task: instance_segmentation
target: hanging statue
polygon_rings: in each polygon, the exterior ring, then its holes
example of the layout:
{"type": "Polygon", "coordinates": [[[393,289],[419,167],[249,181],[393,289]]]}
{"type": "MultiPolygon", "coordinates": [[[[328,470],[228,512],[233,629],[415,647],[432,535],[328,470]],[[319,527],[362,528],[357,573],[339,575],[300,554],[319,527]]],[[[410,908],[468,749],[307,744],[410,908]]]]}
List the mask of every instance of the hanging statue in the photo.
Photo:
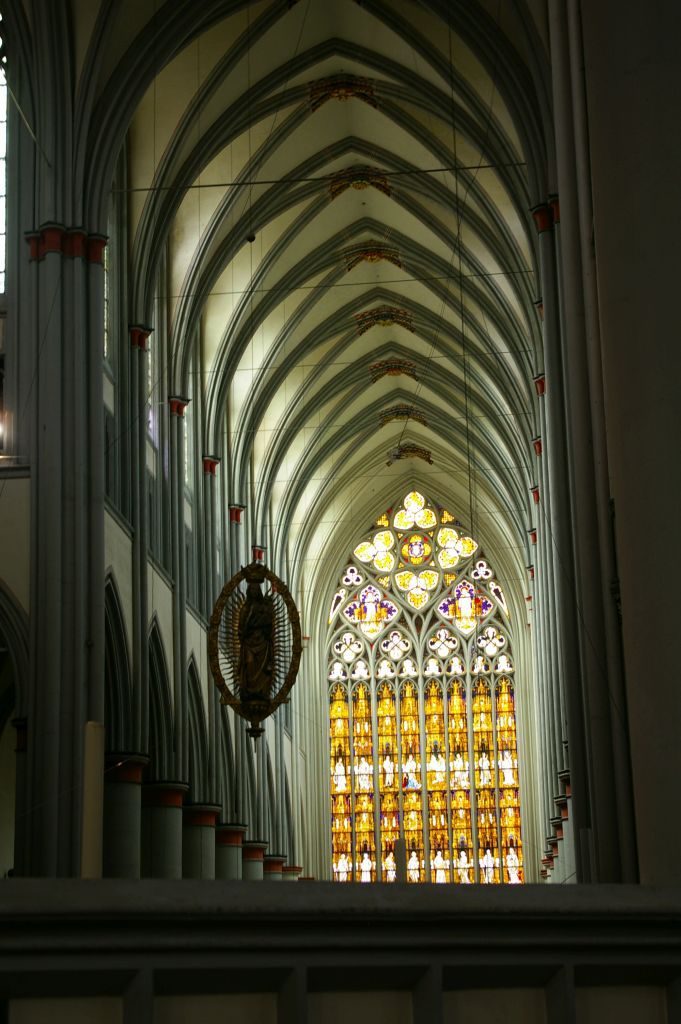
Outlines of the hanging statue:
{"type": "Polygon", "coordinates": [[[274,634],[275,616],[272,595],[263,595],[259,582],[252,580],[248,582],[246,599],[239,609],[238,628],[239,644],[238,675],[238,683],[241,696],[243,701],[269,699],[274,675],[274,634]]]}
{"type": "Polygon", "coordinates": [[[250,722],[249,734],[256,738],[263,733],[261,722],[274,712],[287,698],[298,672],[302,648],[298,610],[286,585],[262,563],[254,562],[239,571],[224,587],[215,605],[208,632],[208,654],[213,678],[221,693],[221,701],[250,722]]]}

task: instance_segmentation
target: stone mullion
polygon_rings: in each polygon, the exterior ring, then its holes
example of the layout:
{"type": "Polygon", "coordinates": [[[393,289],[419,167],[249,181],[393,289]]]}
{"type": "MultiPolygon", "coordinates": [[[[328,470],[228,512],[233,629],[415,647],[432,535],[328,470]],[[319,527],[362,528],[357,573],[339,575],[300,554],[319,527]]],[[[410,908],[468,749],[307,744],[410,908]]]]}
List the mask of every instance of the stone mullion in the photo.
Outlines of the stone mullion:
{"type": "Polygon", "coordinates": [[[376,860],[375,877],[376,881],[382,880],[381,837],[380,824],[381,820],[380,805],[380,749],[378,739],[377,699],[375,671],[376,655],[375,644],[369,651],[370,684],[372,739],[373,783],[373,807],[375,856],[376,860]]]}
{"type": "Polygon", "coordinates": [[[475,772],[476,768],[475,763],[476,759],[475,740],[473,725],[473,689],[470,665],[474,653],[471,640],[466,643],[465,685],[466,689],[466,715],[468,735],[469,765],[471,833],[472,854],[474,869],[474,881],[479,882],[478,841],[477,798],[475,772]]]}
{"type": "Polygon", "coordinates": [[[422,672],[423,667],[420,648],[415,645],[414,652],[418,659],[418,678],[416,682],[416,687],[418,698],[419,734],[421,770],[421,795],[424,871],[426,881],[431,881],[430,861],[429,808],[427,778],[427,743],[425,721],[425,687],[422,672]]]}

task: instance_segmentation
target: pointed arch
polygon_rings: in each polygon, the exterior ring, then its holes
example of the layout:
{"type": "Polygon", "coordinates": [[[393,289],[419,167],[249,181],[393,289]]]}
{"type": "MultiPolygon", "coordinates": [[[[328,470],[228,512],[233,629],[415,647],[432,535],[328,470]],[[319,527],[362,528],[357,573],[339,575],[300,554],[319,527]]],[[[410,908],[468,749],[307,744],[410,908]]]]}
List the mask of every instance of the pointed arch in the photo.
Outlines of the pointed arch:
{"type": "MultiPolygon", "coordinates": [[[[11,592],[0,579],[0,646],[5,648],[12,675],[11,696],[9,692],[3,700],[3,708],[11,700],[11,705],[5,714],[9,715],[13,710],[18,717],[24,717],[26,713],[26,697],[29,667],[28,628],[28,617],[11,592]]],[[[2,727],[2,721],[0,717],[0,730],[2,727]]]]}
{"type": "Polygon", "coordinates": [[[291,790],[287,771],[284,766],[284,778],[283,782],[284,804],[282,810],[282,819],[283,853],[285,853],[289,864],[293,864],[294,851],[295,847],[294,841],[293,828],[291,796],[291,790]]]}
{"type": "Polygon", "coordinates": [[[200,677],[193,655],[190,660],[187,672],[188,698],[188,722],[189,786],[188,801],[194,803],[209,802],[208,757],[208,742],[204,704],[201,690],[200,677]]]}
{"type": "Polygon", "coordinates": [[[149,633],[149,755],[148,778],[153,781],[166,781],[173,778],[173,715],[167,663],[158,623],[154,615],[149,633]]]}
{"type": "Polygon", "coordinates": [[[113,573],[108,573],[105,582],[105,664],[104,668],[105,690],[105,708],[106,747],[109,752],[132,751],[132,686],[127,638],[119,592],[113,573]]]}
{"type": "Polygon", "coordinates": [[[226,822],[234,821],[236,812],[235,772],[234,750],[230,720],[228,709],[225,705],[220,705],[220,721],[219,738],[220,746],[218,762],[218,781],[222,811],[222,820],[226,822]]]}

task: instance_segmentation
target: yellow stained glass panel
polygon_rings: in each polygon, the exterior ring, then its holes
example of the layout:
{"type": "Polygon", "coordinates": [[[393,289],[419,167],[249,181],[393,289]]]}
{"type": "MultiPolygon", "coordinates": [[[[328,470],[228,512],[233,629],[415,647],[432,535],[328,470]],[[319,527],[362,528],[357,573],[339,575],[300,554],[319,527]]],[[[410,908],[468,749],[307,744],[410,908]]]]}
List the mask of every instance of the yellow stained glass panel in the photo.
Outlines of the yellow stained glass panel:
{"type": "Polygon", "coordinates": [[[376,553],[376,550],[373,544],[369,542],[362,542],[354,551],[355,556],[365,563],[372,561],[376,553]]]}
{"type": "Polygon", "coordinates": [[[395,576],[395,581],[400,589],[404,591],[407,591],[416,585],[416,576],[411,570],[404,570],[406,571],[398,572],[395,576]]]}
{"type": "MultiPolygon", "coordinates": [[[[444,569],[452,568],[454,566],[458,563],[459,557],[454,550],[445,548],[444,548],[439,551],[437,556],[440,566],[444,569]]],[[[452,574],[452,578],[455,579],[455,574],[452,574]]]]}
{"type": "Polygon", "coordinates": [[[407,598],[408,602],[417,610],[421,608],[428,600],[428,594],[419,587],[416,587],[408,593],[407,598]]]}
{"type": "Polygon", "coordinates": [[[437,519],[431,508],[425,508],[415,514],[415,519],[416,525],[423,529],[430,529],[437,525],[437,519]]]}
{"type": "Polygon", "coordinates": [[[435,588],[439,581],[439,573],[433,570],[427,569],[420,572],[418,579],[419,585],[423,587],[427,590],[431,590],[435,588]]]}
{"type": "Polygon", "coordinates": [[[469,537],[461,537],[459,540],[458,547],[462,557],[467,557],[474,553],[478,549],[478,544],[469,537]]]}
{"type": "Polygon", "coordinates": [[[395,561],[394,556],[388,551],[378,553],[374,560],[374,566],[380,571],[390,571],[394,567],[395,561]]]}
{"type": "Polygon", "coordinates": [[[407,510],[415,513],[424,508],[425,504],[425,498],[419,492],[413,491],[406,495],[404,501],[404,505],[407,510]]]}
{"type": "Polygon", "coordinates": [[[400,509],[395,516],[393,524],[396,529],[401,530],[408,530],[413,526],[414,520],[413,515],[404,509],[400,509]]]}
{"type": "Polygon", "coordinates": [[[376,548],[379,552],[390,550],[394,545],[394,539],[392,533],[389,531],[381,531],[374,536],[373,541],[376,548]]]}

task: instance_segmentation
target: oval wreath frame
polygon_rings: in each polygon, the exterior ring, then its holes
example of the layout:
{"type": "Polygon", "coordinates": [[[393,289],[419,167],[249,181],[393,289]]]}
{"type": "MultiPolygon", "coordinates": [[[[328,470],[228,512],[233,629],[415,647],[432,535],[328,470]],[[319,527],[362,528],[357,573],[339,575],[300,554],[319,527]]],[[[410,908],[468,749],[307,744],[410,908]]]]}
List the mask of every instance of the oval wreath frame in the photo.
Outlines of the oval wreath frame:
{"type": "Polygon", "coordinates": [[[214,681],[221,694],[221,703],[231,707],[235,712],[255,726],[273,713],[287,699],[298,673],[302,650],[302,639],[298,609],[285,583],[262,563],[253,562],[239,570],[224,586],[215,604],[208,628],[208,658],[214,681]],[[284,601],[292,631],[292,642],[291,661],[283,683],[275,697],[267,700],[246,702],[237,697],[225,680],[220,669],[218,646],[218,630],[223,611],[229,597],[241,581],[262,583],[267,581],[284,601]]]}

